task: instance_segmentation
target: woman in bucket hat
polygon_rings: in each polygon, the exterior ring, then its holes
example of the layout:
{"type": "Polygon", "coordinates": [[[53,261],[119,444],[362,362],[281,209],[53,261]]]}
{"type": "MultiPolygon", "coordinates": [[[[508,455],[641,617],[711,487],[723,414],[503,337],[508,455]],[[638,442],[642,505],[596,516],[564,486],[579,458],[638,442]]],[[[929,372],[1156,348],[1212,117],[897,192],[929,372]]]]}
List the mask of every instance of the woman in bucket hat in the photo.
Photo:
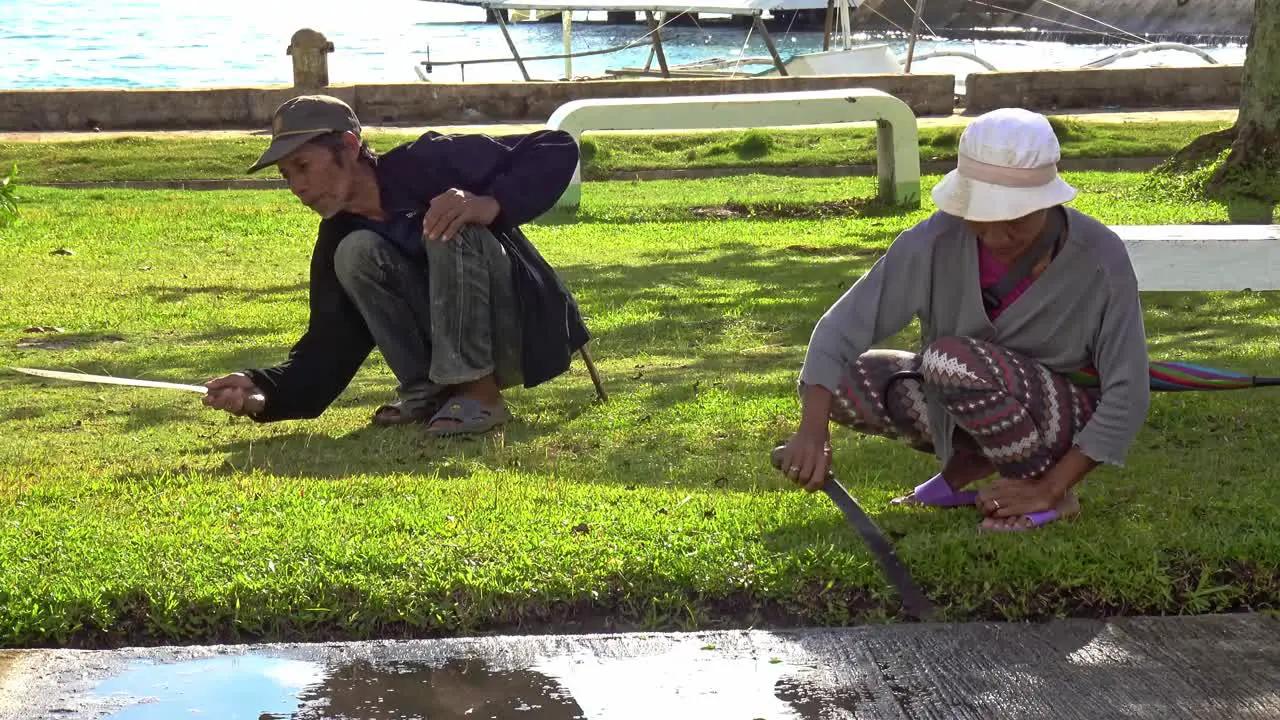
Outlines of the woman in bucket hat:
{"type": "Polygon", "coordinates": [[[830,465],[829,419],[862,433],[897,438],[940,459],[942,470],[896,503],[949,507],[977,505],[985,516],[980,527],[989,530],[1025,530],[1079,512],[1072,487],[1099,464],[1121,465],[1148,413],[1149,391],[1146,339],[1136,277],[1123,242],[1102,223],[1064,205],[1075,197],[1075,190],[1058,176],[1059,143],[1046,117],[1022,109],[1000,109],[976,118],[961,135],[957,166],[931,193],[939,211],[895,239],[883,256],[821,318],[813,332],[798,384],[803,408],[800,426],[785,448],[782,471],[810,492],[821,488],[830,465]],[[873,348],[915,319],[921,320],[922,346],[920,353],[873,348]],[[1086,366],[1097,370],[1102,381],[1097,389],[1072,386],[1063,374],[1086,366]],[[980,492],[964,488],[993,474],[998,478],[980,492]]]}

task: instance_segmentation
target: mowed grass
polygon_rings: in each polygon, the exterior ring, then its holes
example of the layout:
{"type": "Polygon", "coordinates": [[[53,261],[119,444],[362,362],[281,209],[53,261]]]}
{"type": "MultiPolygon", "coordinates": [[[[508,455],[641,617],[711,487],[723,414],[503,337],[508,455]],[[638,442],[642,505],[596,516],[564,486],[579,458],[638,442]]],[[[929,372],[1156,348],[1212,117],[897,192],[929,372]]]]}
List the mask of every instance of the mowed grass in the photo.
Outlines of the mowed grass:
{"type": "MultiPolygon", "coordinates": [[[[843,128],[651,133],[588,133],[583,140],[585,178],[602,178],[630,170],[749,167],[763,168],[875,164],[876,152],[874,127],[843,128]]],[[[177,180],[242,178],[266,145],[266,137],[159,138],[139,135],[87,140],[33,143],[25,142],[0,143],[0,167],[18,162],[24,182],[177,180]]],[[[1155,122],[1101,123],[1065,117],[1052,119],[1066,158],[1153,157],[1168,156],[1200,135],[1230,126],[1229,122],[1155,122]]],[[[921,127],[920,154],[922,161],[954,159],[962,127],[921,127]]],[[[418,136],[397,132],[371,131],[366,138],[374,149],[384,151],[418,136]]],[[[259,177],[278,177],[271,170],[259,177]]]]}
{"type": "MultiPolygon", "coordinates": [[[[699,219],[701,205],[812,206],[872,194],[872,180],[805,181],[758,177],[721,181],[587,184],[581,223],[529,225],[528,233],[572,287],[596,336],[591,347],[612,397],[598,404],[583,365],[544,386],[509,394],[517,420],[504,432],[479,440],[431,441],[414,428],[374,429],[367,422],[376,406],[392,397],[394,380],[376,353],[332,409],[318,420],[262,425],[203,409],[196,397],[176,392],[74,384],[0,373],[0,646],[103,645],[221,640],[359,638],[624,628],[668,629],[875,622],[899,617],[900,605],[860,541],[826,497],[796,491],[769,467],[767,451],[793,431],[799,413],[793,387],[813,323],[899,232],[930,211],[818,220],[699,219]]],[[[982,535],[975,512],[893,508],[887,501],[936,471],[934,460],[886,440],[835,430],[836,473],[895,540],[898,553],[948,619],[1017,619],[1121,613],[1188,613],[1274,608],[1280,603],[1280,502],[1272,449],[1280,428],[1276,390],[1159,395],[1126,467],[1100,469],[1081,488],[1083,516],[1031,534],[982,535]]],[[[306,323],[306,273],[316,221],[284,192],[67,191],[28,188],[21,223],[0,233],[0,363],[189,382],[282,359],[306,323]],[[60,327],[63,333],[26,333],[27,326],[60,327]]],[[[1276,372],[1280,299],[1269,293],[1164,293],[1145,296],[1152,355],[1260,373],[1276,372]]],[[[1225,221],[1218,205],[1157,202],[1140,192],[1138,175],[1068,175],[1083,191],[1075,205],[1111,223],[1225,221]]],[[[909,328],[890,344],[912,348],[916,332],[909,328]]]]}

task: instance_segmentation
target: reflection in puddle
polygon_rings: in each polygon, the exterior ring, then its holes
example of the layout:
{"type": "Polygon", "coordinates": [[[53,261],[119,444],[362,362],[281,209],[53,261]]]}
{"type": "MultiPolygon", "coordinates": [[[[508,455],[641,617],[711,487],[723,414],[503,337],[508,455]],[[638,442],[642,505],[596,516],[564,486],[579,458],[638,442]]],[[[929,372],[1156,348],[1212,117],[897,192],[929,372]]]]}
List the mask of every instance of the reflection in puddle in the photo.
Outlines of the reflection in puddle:
{"type": "Polygon", "coordinates": [[[120,676],[100,685],[94,694],[118,700],[131,699],[136,703],[109,717],[118,720],[155,720],[197,716],[230,720],[434,720],[438,718],[495,718],[518,717],[530,720],[587,720],[572,698],[553,678],[531,671],[495,671],[479,660],[455,660],[438,667],[360,662],[344,664],[329,672],[319,663],[249,655],[174,663],[136,665],[120,676]]]}
{"type": "Polygon", "coordinates": [[[479,660],[454,660],[440,667],[409,665],[374,666],[366,662],[344,666],[301,695],[303,707],[293,714],[278,716],[280,720],[346,719],[355,720],[434,720],[438,718],[471,718],[482,719],[517,717],[532,720],[587,720],[574,699],[552,678],[530,670],[495,671],[479,660]]]}
{"type": "Polygon", "coordinates": [[[95,688],[94,699],[104,708],[116,709],[112,720],[152,720],[199,717],[226,720],[426,720],[462,719],[575,720],[705,717],[783,720],[820,720],[850,706],[815,690],[807,669],[773,659],[724,655],[688,645],[647,657],[562,656],[546,658],[527,669],[504,670],[478,659],[456,659],[440,665],[359,660],[331,664],[250,654],[163,664],[138,664],[95,688]]]}
{"type": "Polygon", "coordinates": [[[251,655],[220,657],[165,664],[141,664],[133,666],[124,673],[101,684],[94,694],[119,701],[131,700],[135,703],[108,717],[124,720],[156,720],[198,716],[231,720],[258,720],[262,717],[286,716],[298,708],[297,693],[324,679],[322,666],[315,663],[251,655]]]}

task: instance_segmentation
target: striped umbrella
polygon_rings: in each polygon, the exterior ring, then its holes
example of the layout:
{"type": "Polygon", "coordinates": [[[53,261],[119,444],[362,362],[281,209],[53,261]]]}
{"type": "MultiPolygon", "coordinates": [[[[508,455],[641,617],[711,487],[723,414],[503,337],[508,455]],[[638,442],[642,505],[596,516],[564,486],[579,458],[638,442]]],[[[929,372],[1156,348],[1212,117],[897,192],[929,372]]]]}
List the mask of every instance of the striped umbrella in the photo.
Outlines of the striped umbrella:
{"type": "MultiPolygon", "coordinates": [[[[1171,361],[1157,361],[1151,363],[1149,373],[1151,390],[1170,392],[1201,390],[1229,390],[1280,385],[1280,378],[1254,376],[1227,370],[1171,361]]],[[[1068,379],[1075,384],[1096,388],[1099,384],[1098,372],[1092,368],[1086,368],[1066,374],[1068,379]]]]}

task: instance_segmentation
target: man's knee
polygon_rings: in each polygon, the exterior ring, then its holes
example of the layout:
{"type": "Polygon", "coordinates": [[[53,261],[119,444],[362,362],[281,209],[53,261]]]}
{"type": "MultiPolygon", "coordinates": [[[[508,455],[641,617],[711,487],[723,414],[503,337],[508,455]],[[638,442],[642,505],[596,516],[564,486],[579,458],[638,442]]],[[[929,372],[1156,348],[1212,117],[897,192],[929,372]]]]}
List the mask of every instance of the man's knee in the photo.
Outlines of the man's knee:
{"type": "Polygon", "coordinates": [[[346,235],[340,242],[334,254],[335,272],[341,284],[346,287],[378,275],[391,243],[377,233],[369,230],[358,230],[346,235]]]}
{"type": "Polygon", "coordinates": [[[466,224],[450,240],[424,240],[429,258],[441,258],[461,256],[474,257],[487,257],[493,249],[500,246],[499,241],[486,226],[474,224],[466,224]]]}

